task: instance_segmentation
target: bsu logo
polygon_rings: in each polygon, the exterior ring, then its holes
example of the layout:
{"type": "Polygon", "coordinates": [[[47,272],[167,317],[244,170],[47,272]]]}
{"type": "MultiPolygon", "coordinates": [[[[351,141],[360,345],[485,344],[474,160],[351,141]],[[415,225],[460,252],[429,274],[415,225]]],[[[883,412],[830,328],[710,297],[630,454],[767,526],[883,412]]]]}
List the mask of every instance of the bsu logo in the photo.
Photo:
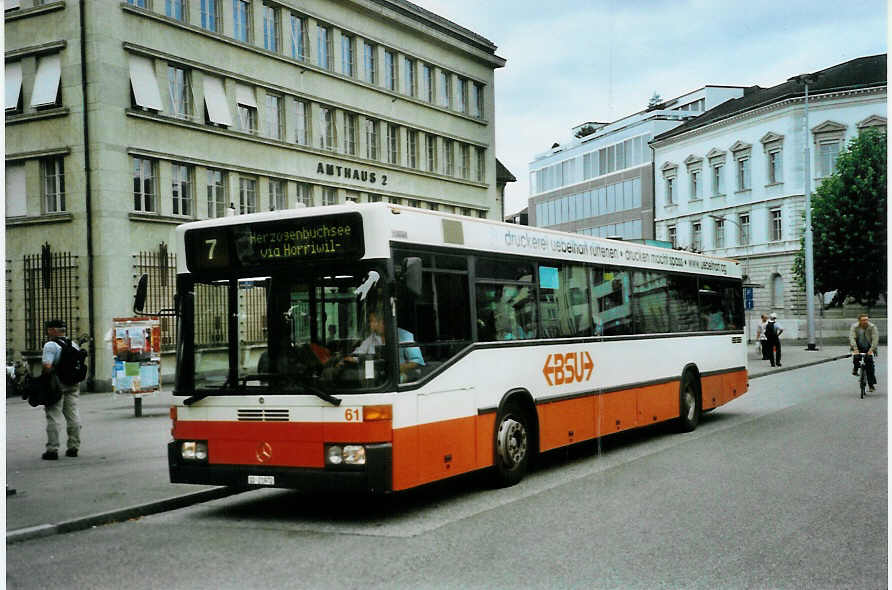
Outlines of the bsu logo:
{"type": "Polygon", "coordinates": [[[549,385],[552,386],[585,381],[589,380],[593,371],[594,364],[589,353],[585,351],[575,352],[550,354],[547,358],[543,369],[543,373],[549,385]]]}

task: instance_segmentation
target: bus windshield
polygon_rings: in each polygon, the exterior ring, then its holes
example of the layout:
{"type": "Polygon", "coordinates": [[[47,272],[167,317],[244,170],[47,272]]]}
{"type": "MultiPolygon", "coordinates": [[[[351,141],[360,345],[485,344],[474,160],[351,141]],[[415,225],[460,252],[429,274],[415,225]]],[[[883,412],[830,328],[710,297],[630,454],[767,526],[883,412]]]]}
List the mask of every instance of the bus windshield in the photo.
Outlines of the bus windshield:
{"type": "Polygon", "coordinates": [[[389,382],[391,367],[384,307],[386,266],[366,263],[322,268],[279,271],[265,276],[248,276],[223,280],[194,281],[191,296],[191,330],[184,330],[184,353],[192,358],[192,368],[180,366],[181,371],[192,374],[192,390],[197,394],[241,393],[247,390],[268,393],[307,393],[319,396],[376,389],[389,382]]]}

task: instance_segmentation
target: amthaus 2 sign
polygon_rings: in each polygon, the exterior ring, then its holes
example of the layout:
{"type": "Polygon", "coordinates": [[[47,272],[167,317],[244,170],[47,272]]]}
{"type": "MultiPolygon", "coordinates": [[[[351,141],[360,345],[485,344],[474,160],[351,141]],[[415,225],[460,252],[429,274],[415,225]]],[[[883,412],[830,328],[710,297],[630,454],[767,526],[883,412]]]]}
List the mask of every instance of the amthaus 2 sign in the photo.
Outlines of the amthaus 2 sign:
{"type": "Polygon", "coordinates": [[[364,256],[364,243],[362,219],[358,213],[345,213],[330,216],[239,224],[191,230],[186,233],[185,240],[187,267],[191,272],[197,272],[224,269],[254,267],[299,262],[318,262],[330,260],[356,260],[364,256]]]}

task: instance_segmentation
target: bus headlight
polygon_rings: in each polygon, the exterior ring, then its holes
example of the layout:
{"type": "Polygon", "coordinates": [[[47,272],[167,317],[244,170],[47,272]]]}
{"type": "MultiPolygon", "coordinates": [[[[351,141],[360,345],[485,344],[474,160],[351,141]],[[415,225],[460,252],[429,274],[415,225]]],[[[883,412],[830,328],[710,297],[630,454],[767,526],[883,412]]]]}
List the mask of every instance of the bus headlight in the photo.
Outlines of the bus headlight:
{"type": "Polygon", "coordinates": [[[326,447],[326,463],[329,465],[364,465],[366,461],[365,445],[331,445],[326,447]]]}
{"type": "Polygon", "coordinates": [[[192,460],[203,461],[207,460],[208,456],[207,442],[203,441],[183,441],[180,446],[181,452],[181,457],[185,460],[192,460]]]}

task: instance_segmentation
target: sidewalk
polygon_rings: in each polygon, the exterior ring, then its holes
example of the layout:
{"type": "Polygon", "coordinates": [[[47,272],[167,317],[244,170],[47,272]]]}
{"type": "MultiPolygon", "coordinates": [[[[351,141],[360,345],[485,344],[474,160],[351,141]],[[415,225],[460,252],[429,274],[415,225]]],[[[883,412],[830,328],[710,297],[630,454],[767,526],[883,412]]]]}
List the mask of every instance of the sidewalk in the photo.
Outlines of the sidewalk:
{"type": "MultiPolygon", "coordinates": [[[[6,462],[7,488],[16,492],[6,497],[6,526],[8,543],[150,514],[229,494],[229,489],[169,483],[166,452],[171,426],[169,411],[174,399],[168,390],[143,399],[141,417],[135,417],[132,398],[107,394],[81,395],[79,406],[82,424],[82,444],[79,458],[64,457],[64,441],[58,462],[40,460],[45,444],[45,421],[43,408],[33,408],[18,397],[6,400],[7,421],[6,462]]],[[[805,346],[792,343],[783,347],[781,368],[773,368],[757,354],[751,344],[748,361],[751,378],[845,357],[849,354],[847,346],[830,346],[818,351],[806,351],[805,346]]]]}

